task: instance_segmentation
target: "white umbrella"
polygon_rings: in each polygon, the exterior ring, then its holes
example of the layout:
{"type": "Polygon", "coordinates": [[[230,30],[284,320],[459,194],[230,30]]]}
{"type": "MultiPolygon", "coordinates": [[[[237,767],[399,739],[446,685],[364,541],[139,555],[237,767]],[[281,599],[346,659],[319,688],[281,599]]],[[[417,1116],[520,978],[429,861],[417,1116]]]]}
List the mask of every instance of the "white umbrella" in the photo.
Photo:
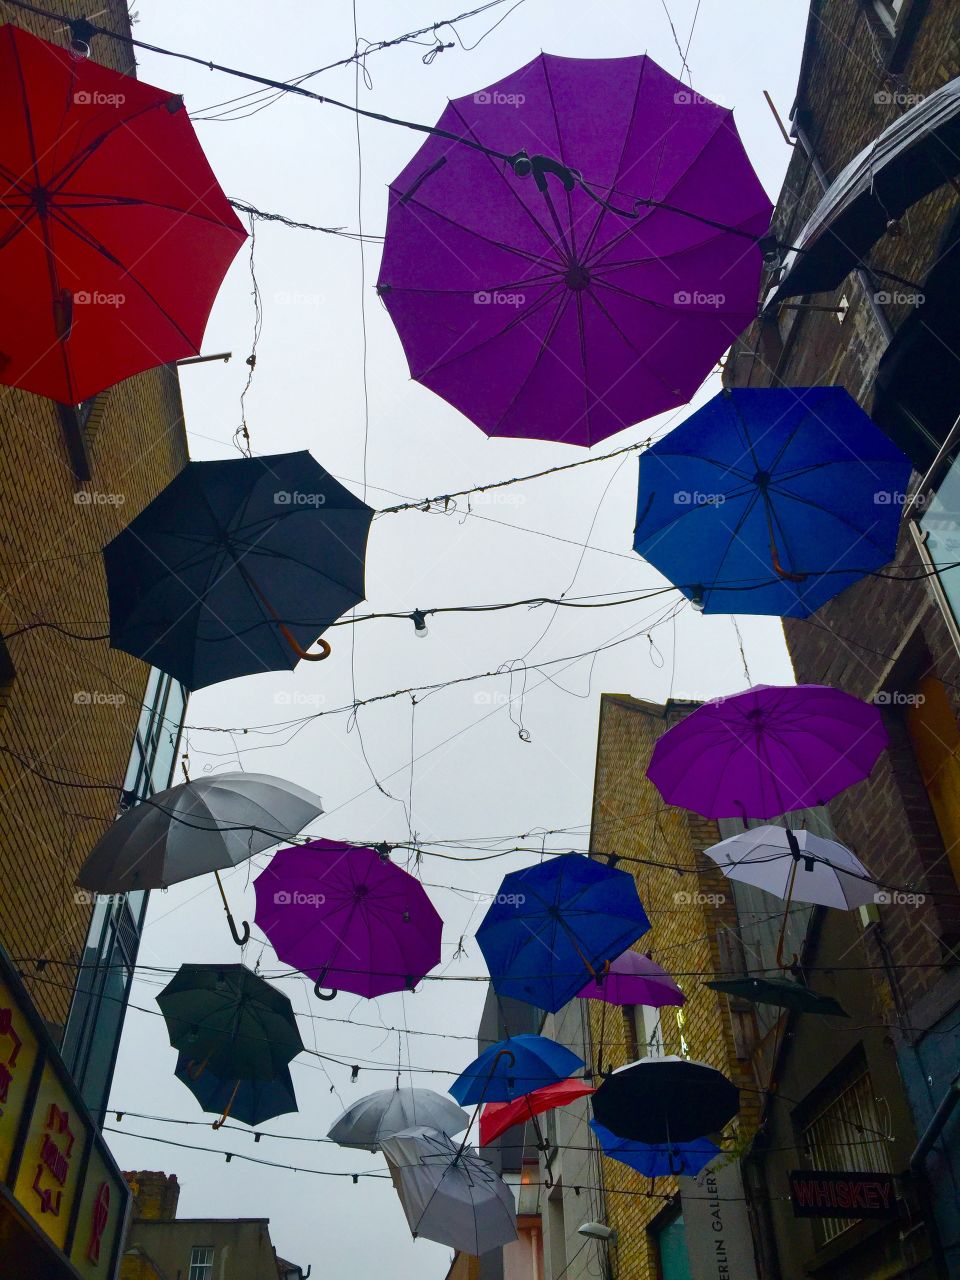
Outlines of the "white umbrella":
{"type": "Polygon", "coordinates": [[[412,1233],[476,1256],[517,1239],[515,1202],[511,1191],[495,1171],[469,1147],[461,1149],[449,1136],[437,1130],[418,1126],[402,1131],[383,1141],[381,1146],[412,1233]]]}
{"type": "Polygon", "coordinates": [[[835,841],[818,836],[806,830],[791,831],[776,825],[766,825],[741,832],[705,850],[707,856],[717,863],[725,876],[754,886],[784,899],[843,909],[852,909],[873,901],[878,888],[866,868],[849,849],[835,841]]]}
{"type": "Polygon", "coordinates": [[[345,1147],[356,1147],[375,1152],[383,1141],[406,1129],[418,1126],[437,1130],[450,1136],[465,1129],[469,1121],[468,1115],[449,1098],[429,1089],[413,1088],[395,1088],[375,1092],[356,1101],[341,1114],[328,1132],[328,1138],[345,1147]]]}

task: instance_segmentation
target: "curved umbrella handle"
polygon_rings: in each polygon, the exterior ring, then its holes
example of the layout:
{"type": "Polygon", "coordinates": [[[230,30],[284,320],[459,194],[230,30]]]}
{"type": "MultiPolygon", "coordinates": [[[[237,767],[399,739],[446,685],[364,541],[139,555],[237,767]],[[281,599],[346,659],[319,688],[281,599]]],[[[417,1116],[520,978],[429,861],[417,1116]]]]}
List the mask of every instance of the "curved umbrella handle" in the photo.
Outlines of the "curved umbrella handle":
{"type": "Polygon", "coordinates": [[[338,989],[331,988],[328,995],[323,993],[322,986],[327,971],[325,968],[320,974],[317,979],[314,986],[314,993],[317,999],[326,1002],[334,1000],[338,994],[338,989]]]}
{"type": "Polygon", "coordinates": [[[315,662],[322,661],[329,657],[332,651],[331,645],[321,637],[315,642],[321,646],[321,651],[317,653],[310,652],[302,647],[284,623],[278,623],[278,627],[285,640],[300,660],[315,662]]]}
{"type": "Polygon", "coordinates": [[[508,1058],[509,1060],[508,1066],[512,1067],[515,1066],[516,1061],[514,1053],[510,1050],[506,1049],[502,1049],[495,1055],[494,1062],[495,1064],[499,1058],[508,1058]]]}
{"type": "Polygon", "coordinates": [[[243,929],[243,933],[239,932],[231,912],[227,912],[228,923],[233,939],[238,947],[243,947],[249,942],[250,936],[250,924],[246,921],[242,921],[243,929]]]}
{"type": "Polygon", "coordinates": [[[192,1060],[186,1065],[186,1072],[190,1079],[197,1080],[201,1077],[207,1066],[209,1061],[209,1054],[205,1060],[199,1064],[192,1060]]]}

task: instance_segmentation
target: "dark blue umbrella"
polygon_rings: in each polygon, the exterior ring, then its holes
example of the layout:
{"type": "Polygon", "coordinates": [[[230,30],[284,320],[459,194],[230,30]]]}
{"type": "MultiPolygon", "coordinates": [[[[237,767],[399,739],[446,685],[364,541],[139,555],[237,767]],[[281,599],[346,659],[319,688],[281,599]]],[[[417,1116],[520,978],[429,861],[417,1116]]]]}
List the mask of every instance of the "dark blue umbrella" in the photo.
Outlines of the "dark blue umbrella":
{"type": "Polygon", "coordinates": [[[554,1012],[575,997],[582,988],[651,927],[631,875],[588,857],[572,854],[552,858],[543,863],[507,875],[475,934],[497,992],[554,1012]]]}
{"type": "Polygon", "coordinates": [[[848,586],[892,560],[911,464],[840,386],[807,388],[739,389],[722,392],[642,455],[634,547],[703,611],[806,617],[848,586]]]}
{"type": "Polygon", "coordinates": [[[582,1059],[564,1046],[546,1037],[529,1034],[521,1034],[492,1045],[468,1066],[449,1089],[450,1094],[463,1106],[482,1102],[507,1102],[564,1079],[585,1065],[582,1059]]]}
{"type": "Polygon", "coordinates": [[[251,1127],[281,1115],[299,1111],[289,1070],[285,1068],[272,1080],[235,1080],[219,1076],[207,1069],[202,1070],[198,1076],[194,1075],[200,1064],[187,1053],[181,1052],[178,1057],[175,1074],[191,1091],[205,1112],[221,1115],[224,1120],[228,1115],[251,1127]]]}
{"type": "Polygon", "coordinates": [[[301,657],[320,658],[328,654],[305,654],[326,627],[364,598],[364,566],[366,543],[373,511],[334,479],[306,452],[190,464],[104,549],[110,608],[111,646],[137,656],[175,677],[190,690],[242,675],[293,668],[301,657]]]}
{"type": "Polygon", "coordinates": [[[662,1176],[695,1176],[719,1153],[720,1148],[705,1138],[692,1141],[658,1145],[642,1143],[621,1138],[592,1118],[588,1123],[595,1134],[604,1154],[651,1178],[662,1176]]]}

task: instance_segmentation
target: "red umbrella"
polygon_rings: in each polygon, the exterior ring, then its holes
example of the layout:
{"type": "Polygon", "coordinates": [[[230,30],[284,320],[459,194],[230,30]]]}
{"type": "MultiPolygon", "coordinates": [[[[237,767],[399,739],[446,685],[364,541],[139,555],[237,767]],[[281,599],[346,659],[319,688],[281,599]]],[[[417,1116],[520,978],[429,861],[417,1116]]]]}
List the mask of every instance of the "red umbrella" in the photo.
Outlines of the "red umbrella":
{"type": "Polygon", "coordinates": [[[0,28],[0,383],[23,388],[67,404],[78,404],[127,376],[198,352],[210,309],[224,275],[246,235],[203,154],[181,98],[85,59],[9,24],[0,28]]]}
{"type": "Polygon", "coordinates": [[[542,1087],[509,1102],[485,1104],[480,1119],[480,1145],[488,1145],[513,1126],[532,1120],[537,1115],[570,1103],[595,1091],[595,1087],[579,1078],[570,1078],[542,1087]]]}

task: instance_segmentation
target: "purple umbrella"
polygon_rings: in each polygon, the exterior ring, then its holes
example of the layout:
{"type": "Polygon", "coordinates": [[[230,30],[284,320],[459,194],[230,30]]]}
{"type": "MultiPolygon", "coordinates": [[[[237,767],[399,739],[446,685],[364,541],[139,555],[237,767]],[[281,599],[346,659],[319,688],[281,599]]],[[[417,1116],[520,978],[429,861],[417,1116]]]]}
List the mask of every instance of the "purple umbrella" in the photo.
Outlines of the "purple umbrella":
{"type": "Polygon", "coordinates": [[[413,987],[440,959],[442,921],[418,880],[389,861],[388,852],[322,840],[279,850],[254,882],[257,903],[255,921],[271,942],[279,959],[315,979],[317,995],[321,986],[343,989],[367,998],[413,987]]]}
{"type": "Polygon", "coordinates": [[[588,445],[690,399],[722,353],[755,316],[762,259],[756,242],[769,226],[771,206],[745,153],[730,112],[693,92],[645,56],[595,61],[542,55],[487,90],[450,102],[436,126],[472,144],[431,136],[391,186],[385,246],[378,290],[397,327],[413,378],[435,391],[492,436],[530,437],[588,445]]]}
{"type": "Polygon", "coordinates": [[[867,777],[888,740],[878,708],[838,689],[818,685],[778,686],[758,685],[742,693],[705,703],[662,736],[654,749],[647,773],[667,802],[712,818],[733,817],[767,819],[797,809],[823,805],[846,788],[867,777]]]}
{"type": "Polygon", "coordinates": [[[591,980],[577,995],[582,999],[594,999],[617,1005],[644,1005],[656,1008],[667,1006],[683,1006],[686,997],[669,974],[649,957],[629,949],[610,963],[606,972],[591,980]]]}

